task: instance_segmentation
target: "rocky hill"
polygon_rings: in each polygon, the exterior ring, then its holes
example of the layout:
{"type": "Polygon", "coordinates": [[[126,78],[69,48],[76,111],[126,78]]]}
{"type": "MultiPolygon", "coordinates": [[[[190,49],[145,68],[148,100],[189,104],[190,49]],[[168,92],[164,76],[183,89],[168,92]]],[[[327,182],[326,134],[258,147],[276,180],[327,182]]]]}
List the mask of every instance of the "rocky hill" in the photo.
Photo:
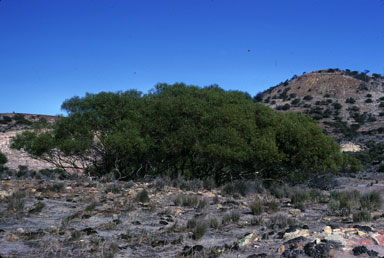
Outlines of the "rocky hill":
{"type": "Polygon", "coordinates": [[[38,123],[51,123],[55,121],[57,117],[54,116],[42,115],[24,114],[16,113],[0,113],[0,151],[6,155],[8,159],[6,166],[12,169],[17,169],[21,166],[28,167],[29,169],[39,171],[37,170],[49,168],[50,169],[54,168],[51,164],[34,159],[30,158],[27,153],[11,149],[10,146],[11,138],[25,130],[33,129],[31,128],[38,123]]]}
{"type": "Polygon", "coordinates": [[[33,124],[38,123],[51,123],[55,121],[57,117],[56,116],[44,115],[33,114],[13,113],[0,113],[0,132],[14,131],[26,129],[31,129],[33,124]]]}
{"type": "MultiPolygon", "coordinates": [[[[360,72],[347,70],[331,69],[326,70],[320,70],[294,77],[255,96],[255,101],[264,103],[277,110],[305,113],[317,120],[327,133],[340,141],[351,140],[360,143],[362,139],[361,135],[383,134],[384,128],[384,76],[377,74],[368,75],[367,72],[360,72]]],[[[366,139],[370,137],[362,137],[366,139]]]]}

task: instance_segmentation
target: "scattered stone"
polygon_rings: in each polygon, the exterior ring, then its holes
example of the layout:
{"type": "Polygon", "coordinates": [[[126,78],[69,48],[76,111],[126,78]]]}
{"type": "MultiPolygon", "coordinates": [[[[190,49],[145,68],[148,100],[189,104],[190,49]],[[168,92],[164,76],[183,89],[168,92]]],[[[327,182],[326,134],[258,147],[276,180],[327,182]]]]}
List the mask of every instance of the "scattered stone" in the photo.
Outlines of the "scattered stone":
{"type": "Polygon", "coordinates": [[[329,226],[325,226],[323,230],[325,232],[323,233],[330,234],[333,232],[333,231],[331,227],[329,226]]]}
{"type": "Polygon", "coordinates": [[[250,234],[246,234],[245,237],[238,241],[238,243],[240,247],[248,245],[252,243],[253,242],[258,240],[258,237],[256,233],[248,233],[250,234]]]}
{"type": "Polygon", "coordinates": [[[289,240],[300,237],[308,237],[310,234],[308,229],[297,229],[296,231],[292,232],[284,233],[284,237],[282,237],[286,240],[289,240]]]}
{"type": "Polygon", "coordinates": [[[285,246],[283,245],[282,245],[278,248],[277,252],[278,254],[282,254],[285,250],[285,246]]]}
{"type": "Polygon", "coordinates": [[[10,242],[14,242],[19,240],[19,237],[13,234],[11,234],[7,237],[7,241],[10,242]]]}

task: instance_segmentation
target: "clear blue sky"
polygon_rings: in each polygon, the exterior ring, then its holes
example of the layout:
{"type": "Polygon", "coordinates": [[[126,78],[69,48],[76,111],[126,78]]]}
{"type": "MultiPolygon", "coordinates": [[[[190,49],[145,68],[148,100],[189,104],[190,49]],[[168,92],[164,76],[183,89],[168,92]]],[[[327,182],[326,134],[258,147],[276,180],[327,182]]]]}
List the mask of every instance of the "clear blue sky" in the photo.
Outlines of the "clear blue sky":
{"type": "Polygon", "coordinates": [[[61,102],[76,95],[83,96],[87,92],[113,91],[135,89],[146,92],[159,82],[173,83],[180,82],[202,86],[216,83],[223,88],[246,91],[253,95],[293,76],[319,69],[332,68],[363,70],[384,74],[384,0],[215,0],[0,0],[0,112],[16,112],[59,115],[61,102]]]}

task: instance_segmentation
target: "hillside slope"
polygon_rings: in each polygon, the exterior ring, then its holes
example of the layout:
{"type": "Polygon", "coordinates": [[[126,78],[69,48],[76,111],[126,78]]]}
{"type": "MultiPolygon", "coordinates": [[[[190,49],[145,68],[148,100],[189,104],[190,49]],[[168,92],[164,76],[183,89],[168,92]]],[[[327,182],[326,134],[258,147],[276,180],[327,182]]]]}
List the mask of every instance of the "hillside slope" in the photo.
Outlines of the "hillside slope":
{"type": "Polygon", "coordinates": [[[297,76],[265,91],[257,95],[254,99],[258,102],[262,102],[271,107],[278,110],[304,113],[309,115],[319,121],[319,125],[323,127],[328,134],[339,140],[356,140],[362,134],[369,134],[377,130],[381,131],[384,124],[384,77],[378,74],[369,75],[349,70],[328,69],[316,71],[297,77],[297,76]]]}

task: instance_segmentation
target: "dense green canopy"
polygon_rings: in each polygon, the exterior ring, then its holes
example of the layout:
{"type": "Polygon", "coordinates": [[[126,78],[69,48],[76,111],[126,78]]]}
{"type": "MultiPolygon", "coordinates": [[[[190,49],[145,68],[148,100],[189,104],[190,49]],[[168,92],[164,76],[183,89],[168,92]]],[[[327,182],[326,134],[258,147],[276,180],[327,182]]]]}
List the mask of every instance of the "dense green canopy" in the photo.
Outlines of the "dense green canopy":
{"type": "Polygon", "coordinates": [[[261,104],[254,104],[249,94],[237,91],[226,91],[214,85],[202,88],[178,83],[173,85],[159,84],[146,95],[132,90],[126,92],[89,94],[84,97],[74,97],[64,102],[61,108],[68,113],[68,117],[62,117],[47,131],[26,132],[14,138],[13,147],[25,150],[33,156],[49,161],[61,167],[69,166],[78,167],[86,165],[88,170],[97,176],[112,172],[118,176],[130,179],[146,175],[156,175],[163,174],[174,176],[181,174],[188,178],[201,178],[212,177],[221,182],[233,179],[260,176],[275,178],[280,177],[289,177],[295,172],[309,174],[336,170],[342,164],[342,157],[338,145],[330,138],[324,135],[314,120],[306,116],[292,113],[279,113],[261,104]]]}

